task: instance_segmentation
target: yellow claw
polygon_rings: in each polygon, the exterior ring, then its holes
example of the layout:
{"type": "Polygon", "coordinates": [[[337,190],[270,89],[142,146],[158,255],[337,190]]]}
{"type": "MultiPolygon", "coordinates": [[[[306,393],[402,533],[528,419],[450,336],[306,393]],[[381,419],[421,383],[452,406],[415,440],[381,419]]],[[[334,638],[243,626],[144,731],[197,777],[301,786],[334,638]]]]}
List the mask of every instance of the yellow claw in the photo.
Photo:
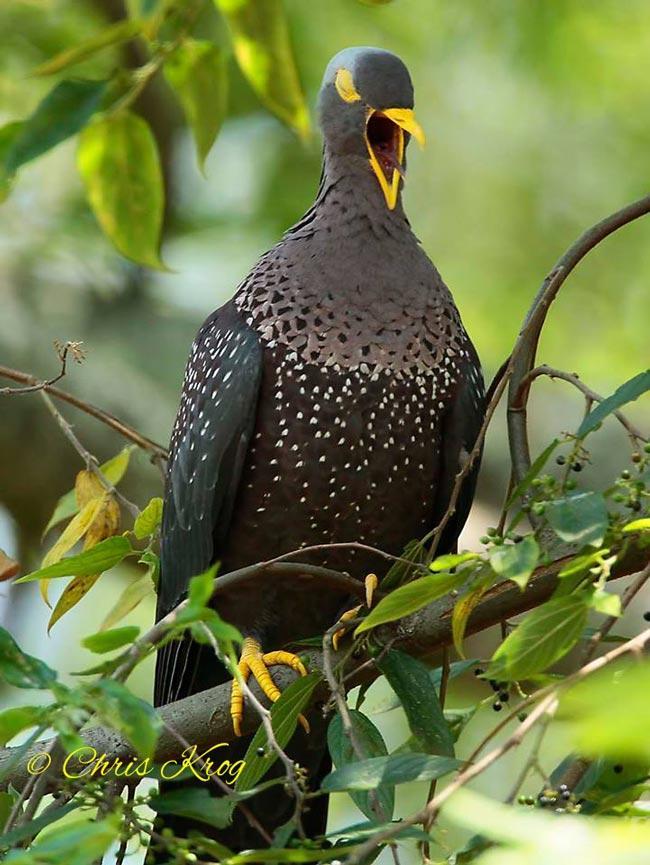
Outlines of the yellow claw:
{"type": "MultiPolygon", "coordinates": [[[[339,621],[343,623],[347,622],[355,618],[355,617],[363,605],[356,606],[356,607],[346,611],[340,616],[339,621]]],[[[339,641],[344,636],[347,631],[347,627],[342,626],[332,635],[332,644],[335,651],[338,650],[339,641]]]]}
{"type": "Polygon", "coordinates": [[[366,601],[366,605],[369,610],[372,606],[374,593],[378,585],[378,578],[376,574],[370,573],[365,578],[366,601]]]}
{"type": "MultiPolygon", "coordinates": [[[[307,676],[307,671],[299,657],[292,653],[281,650],[263,654],[260,643],[253,638],[247,637],[244,641],[240,660],[238,664],[238,669],[245,682],[252,673],[264,694],[274,703],[280,696],[280,691],[272,680],[268,666],[279,665],[289,666],[303,676],[307,676]]],[[[241,729],[244,704],[242,688],[235,678],[232,684],[230,710],[234,731],[237,736],[242,736],[241,729]]],[[[297,718],[307,733],[310,730],[307,720],[302,714],[297,718]]]]}

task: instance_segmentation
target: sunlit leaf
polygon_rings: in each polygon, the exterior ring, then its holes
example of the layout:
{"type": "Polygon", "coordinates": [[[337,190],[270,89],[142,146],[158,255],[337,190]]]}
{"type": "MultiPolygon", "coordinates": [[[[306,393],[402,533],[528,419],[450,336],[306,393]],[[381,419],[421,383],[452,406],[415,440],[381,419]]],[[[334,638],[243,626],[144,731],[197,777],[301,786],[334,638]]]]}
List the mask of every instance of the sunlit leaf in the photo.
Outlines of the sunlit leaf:
{"type": "MultiPolygon", "coordinates": [[[[134,444],[126,447],[115,456],[100,466],[100,470],[106,479],[114,486],[118,484],[127,470],[132,452],[137,448],[134,444]]],[[[44,537],[53,526],[77,513],[79,509],[75,488],[60,498],[56,506],[55,510],[44,531],[44,537]]]]}
{"type": "Polygon", "coordinates": [[[581,636],[586,622],[589,607],[584,597],[572,595],[548,601],[527,615],[523,621],[508,636],[495,652],[486,675],[490,678],[509,681],[523,679],[545,670],[562,657],[572,648],[581,636]]]}
{"type": "Polygon", "coordinates": [[[106,89],[106,81],[69,80],[58,83],[39,104],[31,115],[23,122],[21,130],[14,140],[5,157],[5,167],[7,174],[12,174],[23,164],[36,158],[66,139],[80,131],[99,108],[106,89]]]}
{"type": "Polygon", "coordinates": [[[148,596],[153,595],[153,586],[149,575],[145,575],[129,583],[119,597],[115,604],[108,613],[100,626],[100,630],[106,630],[111,628],[137,607],[142,600],[148,596]]]}
{"type": "Polygon", "coordinates": [[[137,637],[140,631],[139,626],[126,626],[116,629],[101,631],[87,637],[82,640],[82,645],[86,648],[95,653],[102,654],[132,643],[137,637]]]}
{"type": "Polygon", "coordinates": [[[631,378],[622,385],[611,395],[598,404],[583,420],[576,435],[581,438],[595,429],[606,417],[626,404],[635,400],[645,393],[650,390],[650,370],[646,370],[631,378]]]}
{"type": "Polygon", "coordinates": [[[602,494],[595,492],[585,492],[576,494],[563,499],[545,502],[545,515],[550,525],[561,540],[581,546],[587,545],[598,546],[602,543],[608,524],[608,514],[606,502],[602,494]]]}
{"type": "Polygon", "coordinates": [[[623,527],[623,531],[627,533],[632,532],[643,532],[650,531],[650,517],[646,518],[642,518],[634,520],[623,527]]]}
{"type": "Polygon", "coordinates": [[[480,558],[479,553],[465,552],[457,554],[445,554],[437,557],[429,566],[430,570],[434,573],[444,571],[448,571],[459,566],[469,561],[475,560],[480,558]]]}
{"type": "Polygon", "coordinates": [[[45,555],[42,564],[43,569],[57,562],[82,538],[97,515],[103,503],[103,497],[88,501],[71,521],[56,542],[45,555]]]}
{"type": "Polygon", "coordinates": [[[18,579],[17,583],[27,582],[41,579],[101,573],[113,567],[133,552],[130,542],[124,536],[116,536],[105,540],[90,549],[79,554],[67,557],[51,565],[28,574],[18,579]]]}
{"type": "Polygon", "coordinates": [[[227,58],[223,50],[213,42],[188,39],[183,41],[166,62],[164,68],[166,78],[178,96],[194,136],[199,166],[202,168],[206,157],[216,139],[227,110],[227,58]]]}
{"type": "Polygon", "coordinates": [[[595,589],[590,597],[590,607],[600,613],[609,616],[620,616],[622,612],[621,600],[619,596],[613,593],[600,589],[595,589]]]}
{"type": "Polygon", "coordinates": [[[408,721],[410,730],[417,740],[421,749],[428,753],[449,756],[454,756],[454,743],[435,689],[431,685],[430,671],[422,662],[396,650],[389,650],[376,663],[401,702],[408,721]]]}
{"type": "Polygon", "coordinates": [[[515,582],[523,590],[526,586],[537,565],[540,555],[540,548],[533,534],[525,536],[519,543],[495,546],[490,549],[489,558],[490,564],[497,575],[515,582]]]}
{"type": "MultiPolygon", "coordinates": [[[[354,738],[364,758],[387,756],[388,752],[382,736],[371,720],[360,712],[353,710],[348,710],[354,732],[354,738]]],[[[394,809],[394,788],[381,786],[374,790],[374,797],[365,791],[352,792],[351,797],[359,809],[370,819],[376,822],[378,818],[377,807],[381,810],[381,820],[391,820],[394,809]]],[[[335,767],[340,768],[348,764],[358,762],[358,758],[346,732],[340,714],[335,714],[328,727],[327,736],[328,747],[335,767]]]]}
{"type": "Polygon", "coordinates": [[[155,140],[149,127],[143,119],[124,109],[88,126],[81,135],[78,154],[78,167],[85,185],[88,200],[103,230],[122,254],[140,264],[155,268],[162,268],[158,250],[163,217],[164,197],[162,174],[155,140]]]}
{"type": "Polygon", "coordinates": [[[138,539],[142,539],[153,534],[161,522],[163,506],[163,500],[159,497],[153,497],[135,520],[133,529],[135,534],[138,539]]]}
{"type": "Polygon", "coordinates": [[[23,652],[9,633],[4,628],[0,628],[0,677],[13,686],[21,688],[31,688],[40,689],[49,688],[56,679],[56,673],[42,661],[23,652]]]}
{"type": "Polygon", "coordinates": [[[87,59],[105,48],[116,45],[131,39],[139,33],[142,28],[141,21],[129,19],[118,21],[89,38],[78,43],[60,53],[36,67],[32,74],[36,76],[44,76],[57,73],[64,69],[81,62],[87,59]]]}
{"type": "Polygon", "coordinates": [[[443,596],[466,580],[466,576],[462,572],[455,574],[441,573],[419,578],[396,589],[383,598],[379,602],[357,628],[355,634],[359,634],[379,625],[404,617],[423,608],[433,601],[443,596]]]}
{"type": "Polygon", "coordinates": [[[392,786],[413,781],[431,780],[444,776],[463,765],[458,761],[448,757],[442,757],[413,753],[373,758],[348,765],[334,771],[325,777],[320,788],[327,792],[361,790],[371,790],[381,785],[388,785],[392,786]]]}
{"type": "Polygon", "coordinates": [[[287,21],[281,0],[215,0],[216,5],[227,21],[231,34],[236,57],[242,71],[264,104],[281,119],[304,137],[309,133],[309,118],[291,48],[287,21]]]}

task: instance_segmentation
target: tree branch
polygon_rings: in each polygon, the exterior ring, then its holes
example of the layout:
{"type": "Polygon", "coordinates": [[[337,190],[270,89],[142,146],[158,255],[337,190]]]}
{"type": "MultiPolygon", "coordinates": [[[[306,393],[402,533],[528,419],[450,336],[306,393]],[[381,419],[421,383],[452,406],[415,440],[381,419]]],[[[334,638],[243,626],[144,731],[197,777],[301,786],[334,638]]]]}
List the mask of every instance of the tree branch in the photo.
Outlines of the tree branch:
{"type": "MultiPolygon", "coordinates": [[[[159,710],[165,726],[160,738],[156,753],[156,761],[172,759],[179,755],[178,738],[167,727],[177,730],[201,752],[215,743],[232,741],[234,737],[230,716],[230,684],[226,683],[163,707],[159,710]]],[[[493,586],[485,595],[470,617],[466,633],[473,634],[526,611],[546,600],[555,589],[557,573],[570,558],[563,558],[537,570],[523,592],[509,580],[493,586]]],[[[382,643],[392,640],[395,647],[415,656],[429,657],[452,642],[451,617],[456,598],[446,597],[404,619],[396,626],[387,626],[377,629],[377,637],[382,643]]],[[[126,761],[134,757],[132,748],[117,732],[107,728],[97,727],[83,733],[84,741],[98,753],[126,761]]],[[[20,791],[29,780],[26,764],[30,757],[46,750],[49,739],[32,745],[5,778],[4,771],[15,757],[18,748],[12,747],[0,750],[0,774],[4,785],[11,783],[20,791]]],[[[648,564],[649,552],[631,544],[612,570],[612,580],[642,570],[648,564]]],[[[303,653],[309,669],[324,672],[322,651],[310,650],[303,653]]],[[[283,690],[297,675],[284,666],[274,669],[274,681],[283,690]]],[[[348,687],[376,678],[379,673],[375,667],[364,664],[362,674],[345,681],[348,687]]],[[[258,723],[254,713],[245,711],[242,728],[244,733],[251,733],[258,723]]],[[[324,679],[312,696],[312,701],[327,699],[331,694],[324,679]]],[[[332,654],[332,663],[337,664],[345,659],[347,652],[343,650],[332,654]]],[[[254,683],[254,694],[265,704],[269,704],[254,683]]],[[[53,766],[49,776],[55,785],[57,767],[53,766]]],[[[81,766],[72,761],[70,771],[81,771],[81,766]]]]}
{"type": "MultiPolygon", "coordinates": [[[[56,399],[63,401],[73,406],[100,421],[121,435],[152,455],[153,461],[166,461],[169,455],[165,448],[140,433],[136,429],[107,412],[53,385],[47,381],[43,381],[30,374],[0,365],[0,376],[29,386],[32,391],[45,391],[56,399]]],[[[10,394],[15,389],[9,389],[10,394]]]]}

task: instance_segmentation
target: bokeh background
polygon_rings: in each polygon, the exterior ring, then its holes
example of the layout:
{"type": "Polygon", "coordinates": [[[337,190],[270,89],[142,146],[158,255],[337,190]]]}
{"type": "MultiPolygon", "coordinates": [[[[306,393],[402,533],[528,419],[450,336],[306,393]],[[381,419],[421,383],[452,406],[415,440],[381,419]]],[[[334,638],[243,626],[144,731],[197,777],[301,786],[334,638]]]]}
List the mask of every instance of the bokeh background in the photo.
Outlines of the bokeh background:
{"type": "MultiPolygon", "coordinates": [[[[397,0],[385,5],[366,5],[353,0],[285,0],[295,54],[311,109],[329,56],[347,45],[377,45],[397,52],[409,66],[416,88],[416,110],[429,139],[425,152],[411,151],[404,202],[414,229],[451,288],[489,379],[509,352],[536,289],[557,258],[586,227],[649,190],[650,17],[646,0],[491,0],[397,0]]],[[[103,237],[85,203],[74,163],[75,142],[68,142],[24,168],[9,199],[0,207],[0,363],[46,377],[57,371],[53,339],[83,340],[89,356],[82,367],[72,367],[62,386],[129,421],[149,437],[167,442],[189,345],[203,317],[226,300],[254,262],[310,205],[317,185],[321,155],[318,133],[305,146],[261,107],[232,62],[228,119],[201,175],[180,109],[159,76],[137,105],[157,134],[168,190],[163,256],[171,272],[147,272],[119,257],[103,237]]],[[[599,246],[570,278],[550,314],[538,356],[540,361],[577,373],[597,391],[607,393],[648,364],[650,222],[641,219],[599,246]]],[[[81,463],[37,396],[0,397],[0,545],[29,571],[37,565],[48,542],[40,537],[57,498],[71,487],[81,463]]],[[[0,124],[22,117],[33,108],[51,84],[28,74],[37,64],[121,16],[121,0],[14,0],[0,4],[0,124]]],[[[47,612],[34,586],[1,587],[0,617],[22,645],[67,674],[88,665],[89,657],[77,641],[94,630],[133,573],[123,570],[106,575],[76,609],[46,635],[47,612]]],[[[504,418],[497,417],[488,440],[476,508],[463,541],[470,548],[495,517],[509,476],[504,418]]],[[[531,413],[531,437],[536,451],[560,431],[574,429],[583,410],[581,399],[564,384],[537,383],[531,413]]],[[[605,486],[630,457],[627,440],[610,421],[594,440],[592,463],[580,478],[586,485],[605,486]]],[[[64,405],[83,443],[103,461],[123,446],[115,434],[64,405]]],[[[142,454],[135,454],[125,482],[125,494],[141,504],[160,491],[159,475],[142,454]]],[[[468,675],[453,682],[451,706],[463,706],[490,695],[468,675]]],[[[507,792],[519,754],[482,776],[479,787],[507,792]]],[[[466,755],[494,717],[488,705],[471,719],[459,748],[466,755]]],[[[407,738],[404,723],[395,712],[374,715],[392,748],[407,738]]],[[[80,75],[101,78],[119,59],[110,49],[77,69],[80,75]]],[[[358,816],[345,796],[334,802],[332,825],[352,824],[358,816]]],[[[620,629],[630,636],[639,626],[648,598],[633,605],[620,629]]],[[[402,789],[399,810],[416,807],[425,791],[421,784],[402,789]]],[[[543,758],[549,771],[562,754],[561,736],[549,736],[543,758]]],[[[151,690],[151,668],[146,666],[134,676],[134,688],[145,697],[151,690]]],[[[475,657],[491,653],[490,634],[469,643],[475,657]]],[[[650,407],[641,400],[629,413],[640,424],[650,421],[650,407]]],[[[131,616],[144,625],[152,619],[152,597],[131,616]]],[[[219,33],[216,16],[201,21],[205,33],[219,33]]],[[[387,694],[374,690],[367,705],[380,707],[387,694]]],[[[0,690],[0,703],[13,703],[18,695],[0,690]]]]}

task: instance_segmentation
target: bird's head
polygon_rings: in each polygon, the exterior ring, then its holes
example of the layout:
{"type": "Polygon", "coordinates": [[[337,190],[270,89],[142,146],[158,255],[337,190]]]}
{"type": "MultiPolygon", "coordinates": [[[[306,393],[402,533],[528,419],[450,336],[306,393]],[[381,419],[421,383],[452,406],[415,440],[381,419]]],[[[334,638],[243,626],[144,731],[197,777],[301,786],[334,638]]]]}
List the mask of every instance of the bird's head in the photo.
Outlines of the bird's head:
{"type": "Polygon", "coordinates": [[[342,50],[331,60],[325,72],[319,99],[321,124],[327,153],[341,157],[362,158],[368,161],[383,193],[388,208],[393,211],[397,202],[401,180],[405,171],[405,150],[411,135],[423,146],[425,142],[424,132],[415,119],[413,87],[407,68],[397,56],[385,50],[367,47],[356,47],[342,50]]]}

